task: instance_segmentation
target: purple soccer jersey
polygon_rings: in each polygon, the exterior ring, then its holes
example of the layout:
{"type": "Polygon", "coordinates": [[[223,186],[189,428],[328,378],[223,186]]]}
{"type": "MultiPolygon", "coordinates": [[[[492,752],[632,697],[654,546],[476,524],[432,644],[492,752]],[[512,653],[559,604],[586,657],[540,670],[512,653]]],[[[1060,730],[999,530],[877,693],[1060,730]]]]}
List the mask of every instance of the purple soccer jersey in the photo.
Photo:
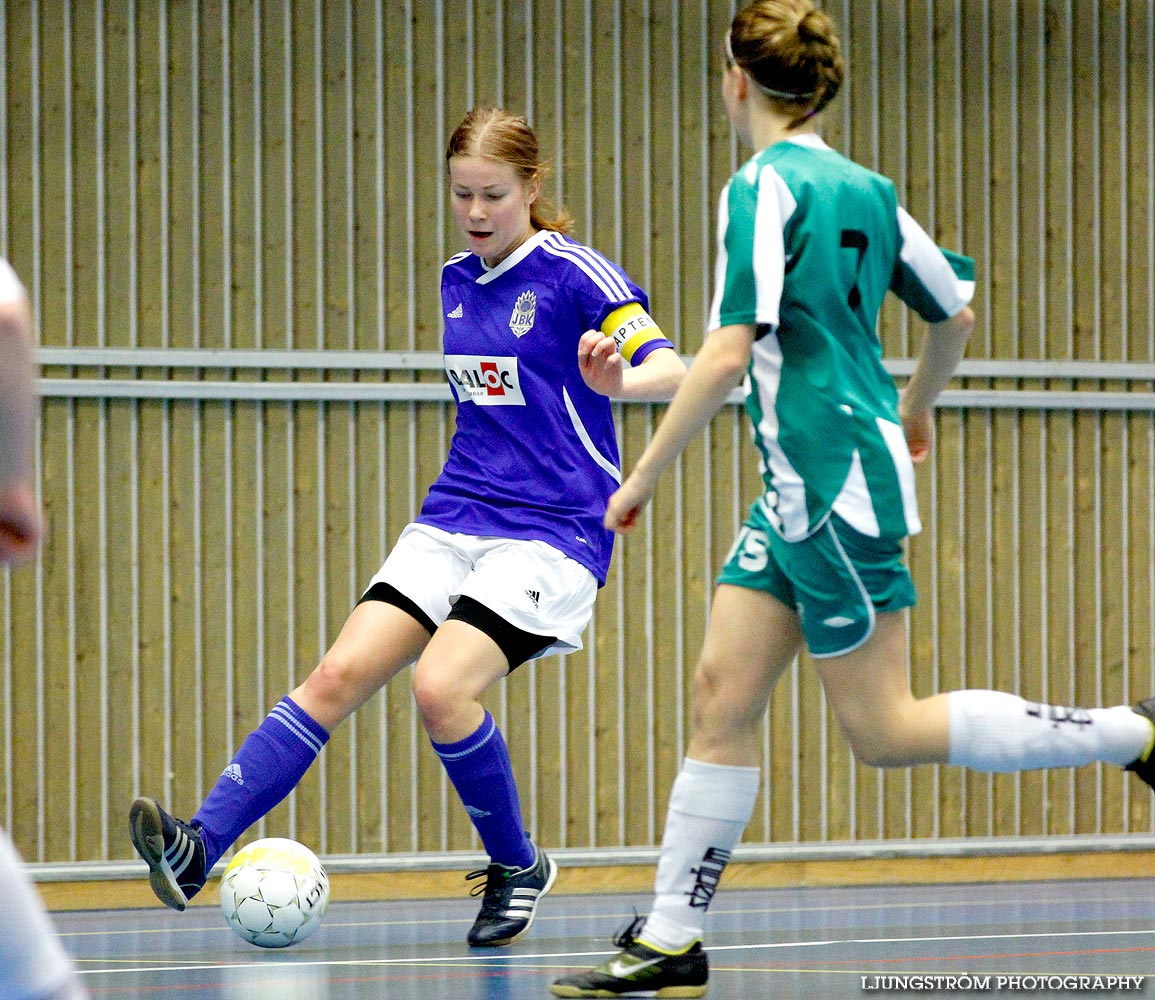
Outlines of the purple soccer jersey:
{"type": "MultiPolygon", "coordinates": [[[[577,343],[586,330],[602,329],[611,315],[629,302],[648,308],[646,294],[615,265],[595,251],[557,233],[544,230],[535,234],[492,270],[472,253],[458,254],[444,264],[442,279],[445,366],[457,406],[456,426],[446,464],[429,491],[417,520],[452,532],[545,541],[583,565],[604,583],[612,549],[612,534],[601,527],[607,499],[621,481],[611,401],[588,387],[579,373],[577,343]]],[[[657,347],[674,347],[654,326],[650,335],[632,339],[622,355],[635,365],[657,347]]]]}

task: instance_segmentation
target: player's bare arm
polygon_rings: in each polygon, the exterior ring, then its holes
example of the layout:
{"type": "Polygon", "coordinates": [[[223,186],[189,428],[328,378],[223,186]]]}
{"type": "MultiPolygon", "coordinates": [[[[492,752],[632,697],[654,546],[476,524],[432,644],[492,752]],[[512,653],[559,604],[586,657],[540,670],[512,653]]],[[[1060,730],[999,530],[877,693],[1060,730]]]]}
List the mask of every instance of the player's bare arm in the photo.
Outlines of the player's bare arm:
{"type": "Polygon", "coordinates": [[[755,331],[754,325],[741,324],[719,328],[710,333],[686,375],[656,433],[632,472],[608,503],[604,523],[608,529],[624,534],[632,529],[641,510],[649,500],[663,471],[720,410],[731,392],[741,381],[748,367],[755,331]]]}
{"type": "Polygon", "coordinates": [[[899,410],[912,459],[917,463],[926,459],[933,444],[933,406],[940,393],[947,385],[962,359],[969,336],[975,324],[975,315],[968,305],[947,319],[929,326],[915,371],[902,394],[899,410]]]}
{"type": "Polygon", "coordinates": [[[29,561],[36,554],[42,531],[42,522],[33,484],[32,442],[36,403],[34,345],[27,297],[6,264],[6,273],[0,275],[0,425],[5,432],[0,443],[0,563],[13,566],[29,561]]]}

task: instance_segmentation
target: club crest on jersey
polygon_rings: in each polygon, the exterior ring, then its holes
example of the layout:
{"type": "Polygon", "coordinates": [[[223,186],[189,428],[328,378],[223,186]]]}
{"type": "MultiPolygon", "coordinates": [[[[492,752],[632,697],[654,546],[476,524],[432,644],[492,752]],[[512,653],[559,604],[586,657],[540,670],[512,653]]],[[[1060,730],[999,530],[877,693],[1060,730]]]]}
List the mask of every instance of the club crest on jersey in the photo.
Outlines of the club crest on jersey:
{"type": "Polygon", "coordinates": [[[515,304],[509,323],[512,332],[519,338],[530,332],[533,326],[536,310],[536,294],[531,290],[527,290],[520,295],[515,304]]]}

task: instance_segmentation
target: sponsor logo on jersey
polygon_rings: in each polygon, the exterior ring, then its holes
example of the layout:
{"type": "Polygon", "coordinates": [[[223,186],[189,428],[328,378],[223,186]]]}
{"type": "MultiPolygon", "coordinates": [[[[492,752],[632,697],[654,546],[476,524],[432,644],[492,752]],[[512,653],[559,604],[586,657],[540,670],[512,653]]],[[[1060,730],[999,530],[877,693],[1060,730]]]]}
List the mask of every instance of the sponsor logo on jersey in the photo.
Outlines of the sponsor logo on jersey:
{"type": "Polygon", "coordinates": [[[456,355],[446,355],[445,360],[446,371],[461,401],[468,399],[479,405],[525,405],[525,400],[519,384],[517,358],[456,355]]]}
{"type": "Polygon", "coordinates": [[[533,326],[536,312],[536,294],[531,290],[527,290],[520,295],[516,301],[509,323],[512,332],[519,338],[530,332],[533,326]]]}
{"type": "Polygon", "coordinates": [[[454,319],[459,319],[463,317],[463,303],[459,303],[456,307],[447,314],[447,318],[454,319]]]}

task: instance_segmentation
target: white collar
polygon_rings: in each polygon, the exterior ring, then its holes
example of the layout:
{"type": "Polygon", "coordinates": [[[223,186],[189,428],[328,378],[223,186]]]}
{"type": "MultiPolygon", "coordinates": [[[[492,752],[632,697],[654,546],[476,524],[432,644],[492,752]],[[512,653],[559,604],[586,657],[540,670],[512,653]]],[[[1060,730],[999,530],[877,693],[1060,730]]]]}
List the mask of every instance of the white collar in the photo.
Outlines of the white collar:
{"type": "Polygon", "coordinates": [[[537,247],[548,235],[550,231],[546,230],[538,230],[497,265],[491,268],[485,263],[484,258],[479,257],[484,273],[475,280],[479,284],[489,283],[515,266],[537,247]]]}

